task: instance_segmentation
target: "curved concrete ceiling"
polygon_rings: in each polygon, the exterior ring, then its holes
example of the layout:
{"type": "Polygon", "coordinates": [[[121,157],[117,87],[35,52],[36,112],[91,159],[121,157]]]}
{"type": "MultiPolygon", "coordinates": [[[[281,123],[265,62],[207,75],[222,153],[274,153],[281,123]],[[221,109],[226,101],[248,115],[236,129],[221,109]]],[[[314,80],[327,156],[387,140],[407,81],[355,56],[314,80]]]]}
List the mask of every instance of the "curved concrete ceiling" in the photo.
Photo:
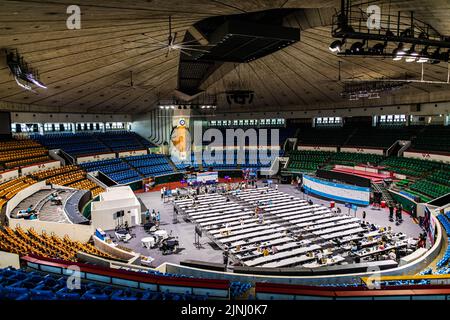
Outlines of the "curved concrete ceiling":
{"type": "MultiPolygon", "coordinates": [[[[167,58],[164,51],[128,41],[146,41],[143,32],[160,41],[166,41],[168,34],[167,18],[171,14],[174,30],[182,36],[196,22],[209,17],[280,8],[298,8],[303,9],[285,18],[285,25],[301,29],[301,41],[270,55],[248,63],[237,65],[226,63],[204,80],[201,88],[212,94],[226,90],[229,83],[236,82],[239,75],[245,75],[255,92],[255,98],[251,108],[255,110],[303,110],[330,107],[349,107],[385,103],[406,103],[450,100],[448,86],[415,84],[374,102],[368,101],[349,102],[342,99],[339,94],[343,84],[336,82],[338,74],[338,60],[342,61],[341,76],[345,78],[363,75],[368,78],[389,77],[400,77],[406,73],[415,77],[420,78],[420,64],[397,63],[389,60],[338,57],[329,52],[331,15],[339,8],[340,0],[210,0],[147,0],[94,2],[89,0],[77,0],[81,8],[81,30],[68,30],[66,26],[66,8],[74,2],[70,0],[29,0],[19,1],[1,0],[0,5],[0,47],[17,49],[30,64],[39,71],[42,81],[48,86],[48,90],[38,90],[38,94],[23,91],[15,85],[2,56],[0,62],[0,101],[11,110],[51,111],[97,113],[140,113],[155,108],[158,97],[171,97],[177,88],[179,52],[172,52],[167,58]],[[128,88],[130,71],[133,71],[134,83],[138,86],[155,87],[151,89],[128,88]]],[[[414,10],[417,17],[429,23],[442,33],[450,35],[450,4],[445,0],[427,1],[392,1],[391,10],[414,10]]],[[[446,80],[447,66],[442,64],[435,66],[426,66],[426,77],[430,80],[446,80]]],[[[222,94],[219,99],[219,107],[234,112],[225,101],[222,94]]]]}

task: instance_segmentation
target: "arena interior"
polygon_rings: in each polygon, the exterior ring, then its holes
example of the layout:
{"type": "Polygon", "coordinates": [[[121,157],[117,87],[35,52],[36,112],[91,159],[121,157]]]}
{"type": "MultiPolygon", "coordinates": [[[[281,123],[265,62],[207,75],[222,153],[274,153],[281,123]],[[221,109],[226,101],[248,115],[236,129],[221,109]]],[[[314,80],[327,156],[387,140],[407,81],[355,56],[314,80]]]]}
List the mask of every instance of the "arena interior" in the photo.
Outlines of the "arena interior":
{"type": "Polygon", "coordinates": [[[450,93],[450,3],[446,1],[254,0],[250,1],[168,0],[55,1],[0,0],[0,300],[146,300],[197,301],[338,300],[450,300],[450,93]]]}

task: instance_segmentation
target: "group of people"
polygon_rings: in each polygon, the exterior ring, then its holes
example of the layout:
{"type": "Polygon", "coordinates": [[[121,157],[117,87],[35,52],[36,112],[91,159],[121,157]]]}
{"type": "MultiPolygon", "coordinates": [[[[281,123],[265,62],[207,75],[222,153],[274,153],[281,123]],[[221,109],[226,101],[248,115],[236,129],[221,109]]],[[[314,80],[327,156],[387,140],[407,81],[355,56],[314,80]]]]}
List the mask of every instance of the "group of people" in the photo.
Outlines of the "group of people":
{"type": "Polygon", "coordinates": [[[145,213],[146,224],[147,222],[151,222],[153,223],[157,226],[159,226],[160,225],[161,217],[159,210],[156,213],[154,208],[151,213],[149,209],[147,209],[147,210],[145,213]]]}
{"type": "Polygon", "coordinates": [[[394,212],[395,214],[395,220],[397,225],[401,224],[403,222],[402,213],[403,207],[401,203],[389,203],[388,207],[389,209],[389,221],[394,222],[394,212]]]}
{"type": "Polygon", "coordinates": [[[27,209],[23,210],[19,210],[16,215],[15,218],[22,218],[26,220],[34,220],[38,218],[38,214],[34,209],[32,205],[30,205],[27,209]]]}

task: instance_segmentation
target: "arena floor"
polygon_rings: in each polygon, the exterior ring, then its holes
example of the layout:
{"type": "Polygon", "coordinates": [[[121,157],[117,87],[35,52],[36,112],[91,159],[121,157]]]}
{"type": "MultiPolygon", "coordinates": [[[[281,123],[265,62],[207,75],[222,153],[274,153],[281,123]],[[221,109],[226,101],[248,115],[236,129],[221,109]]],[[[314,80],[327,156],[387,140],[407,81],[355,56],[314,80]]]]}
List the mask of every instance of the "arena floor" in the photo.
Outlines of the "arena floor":
{"type": "MultiPolygon", "coordinates": [[[[147,235],[140,226],[133,228],[133,233],[137,236],[125,245],[144,255],[153,257],[155,259],[152,265],[157,266],[165,262],[179,263],[181,261],[189,259],[221,263],[223,262],[222,251],[217,247],[205,236],[200,239],[201,247],[199,250],[194,244],[194,224],[186,222],[179,216],[178,223],[173,223],[173,205],[170,203],[165,203],[161,200],[159,192],[138,193],[137,195],[140,199],[150,210],[160,211],[161,217],[161,223],[160,228],[172,233],[173,236],[178,236],[181,250],[178,254],[166,255],[162,255],[161,251],[157,249],[147,249],[142,247],[141,243],[141,239],[147,235]]],[[[388,209],[375,210],[370,207],[358,209],[356,216],[362,219],[362,212],[366,210],[366,221],[386,227],[391,226],[394,232],[402,232],[411,237],[417,237],[422,230],[419,226],[408,214],[403,214],[404,222],[400,225],[396,227],[395,222],[390,222],[388,218],[388,209]]],[[[306,196],[290,185],[279,185],[279,191],[285,192],[301,198],[306,196]]],[[[308,196],[315,203],[329,206],[329,201],[308,196]]],[[[343,204],[337,203],[337,207],[340,207],[343,212],[348,212],[348,209],[343,204]]],[[[351,210],[351,215],[355,212],[351,210]]]]}

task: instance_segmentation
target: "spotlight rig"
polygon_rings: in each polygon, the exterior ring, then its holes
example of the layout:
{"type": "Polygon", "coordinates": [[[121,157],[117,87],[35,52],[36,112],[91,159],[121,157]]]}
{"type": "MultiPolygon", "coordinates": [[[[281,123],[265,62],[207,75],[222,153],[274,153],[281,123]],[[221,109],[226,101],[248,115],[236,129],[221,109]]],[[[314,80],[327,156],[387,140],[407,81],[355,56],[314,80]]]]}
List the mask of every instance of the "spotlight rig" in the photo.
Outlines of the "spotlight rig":
{"type": "Polygon", "coordinates": [[[384,79],[368,81],[360,81],[344,82],[344,88],[341,94],[341,97],[346,98],[351,101],[362,99],[379,99],[381,93],[397,90],[409,83],[406,80],[401,82],[399,81],[384,79]]]}
{"type": "Polygon", "coordinates": [[[361,56],[391,58],[396,61],[436,64],[443,62],[449,62],[450,37],[442,35],[430,25],[415,18],[413,12],[406,14],[398,11],[396,15],[386,14],[379,14],[379,21],[378,28],[369,28],[368,21],[374,18],[356,6],[351,6],[350,0],[341,0],[341,12],[333,16],[332,31],[332,38],[339,38],[333,41],[329,47],[330,51],[342,56],[361,56]]]}
{"type": "Polygon", "coordinates": [[[46,89],[48,88],[39,80],[39,75],[37,71],[29,66],[19,54],[17,51],[13,51],[5,50],[6,54],[6,62],[18,86],[26,90],[34,92],[33,85],[39,88],[46,89]]]}
{"type": "Polygon", "coordinates": [[[201,99],[197,99],[194,101],[187,102],[185,101],[180,101],[176,99],[169,100],[163,101],[158,102],[159,108],[170,111],[171,110],[205,110],[203,111],[215,110],[217,107],[217,100],[215,96],[210,96],[205,95],[201,99]]]}

